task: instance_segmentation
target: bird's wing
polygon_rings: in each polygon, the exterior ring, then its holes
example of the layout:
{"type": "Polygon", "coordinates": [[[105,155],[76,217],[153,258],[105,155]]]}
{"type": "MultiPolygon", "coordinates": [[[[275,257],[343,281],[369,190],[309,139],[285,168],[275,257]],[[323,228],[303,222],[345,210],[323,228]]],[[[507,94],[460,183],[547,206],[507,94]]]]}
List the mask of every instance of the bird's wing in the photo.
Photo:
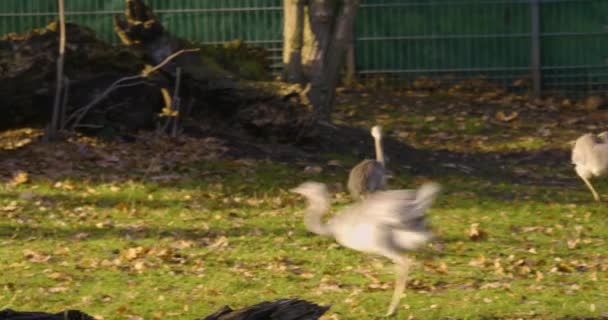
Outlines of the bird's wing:
{"type": "Polygon", "coordinates": [[[417,190],[393,190],[378,192],[371,195],[357,205],[355,209],[359,214],[367,219],[376,223],[389,225],[395,227],[409,227],[413,224],[418,225],[424,214],[431,205],[439,190],[438,184],[429,183],[424,185],[417,190]]]}

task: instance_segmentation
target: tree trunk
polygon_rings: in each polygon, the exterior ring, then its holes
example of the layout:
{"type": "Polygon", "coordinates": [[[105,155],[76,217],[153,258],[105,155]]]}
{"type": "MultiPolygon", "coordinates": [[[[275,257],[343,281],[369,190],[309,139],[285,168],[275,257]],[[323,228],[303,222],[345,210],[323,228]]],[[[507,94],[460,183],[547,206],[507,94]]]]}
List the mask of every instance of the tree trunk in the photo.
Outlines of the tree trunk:
{"type": "Polygon", "coordinates": [[[347,85],[353,84],[356,80],[356,60],[355,51],[354,34],[348,45],[346,56],[346,62],[344,82],[347,85]]]}
{"type": "Polygon", "coordinates": [[[333,111],[336,88],[340,79],[340,73],[343,68],[348,47],[354,37],[353,33],[356,14],[359,4],[359,0],[344,0],[337,17],[332,40],[330,43],[323,74],[327,89],[325,96],[325,100],[322,106],[321,115],[322,119],[328,119],[333,111]]]}
{"type": "Polygon", "coordinates": [[[334,19],[335,11],[335,1],[327,0],[311,0],[309,8],[309,19],[312,36],[310,62],[310,86],[307,92],[307,96],[314,109],[315,117],[319,119],[327,120],[328,114],[325,112],[328,92],[330,90],[329,85],[325,76],[326,60],[329,48],[329,42],[332,37],[332,23],[334,19]]]}
{"type": "Polygon", "coordinates": [[[285,66],[283,76],[284,81],[291,83],[304,83],[304,77],[302,67],[302,54],[304,31],[304,0],[283,0],[284,4],[284,33],[283,62],[285,66]]]}
{"type": "MultiPolygon", "coordinates": [[[[335,90],[338,83],[348,47],[352,44],[355,17],[359,4],[359,0],[308,0],[306,10],[301,5],[300,10],[307,19],[303,19],[303,23],[297,19],[301,17],[296,15],[293,2],[285,0],[285,42],[289,42],[285,47],[284,59],[287,63],[285,65],[285,74],[296,78],[297,74],[293,71],[296,64],[302,73],[304,79],[309,82],[306,91],[306,96],[312,106],[317,120],[329,121],[333,109],[335,90]],[[303,43],[295,55],[295,44],[303,43]],[[300,63],[295,63],[293,59],[299,59],[300,63]],[[304,27],[301,31],[296,27],[304,27]]],[[[284,77],[289,81],[290,77],[284,77]]]]}

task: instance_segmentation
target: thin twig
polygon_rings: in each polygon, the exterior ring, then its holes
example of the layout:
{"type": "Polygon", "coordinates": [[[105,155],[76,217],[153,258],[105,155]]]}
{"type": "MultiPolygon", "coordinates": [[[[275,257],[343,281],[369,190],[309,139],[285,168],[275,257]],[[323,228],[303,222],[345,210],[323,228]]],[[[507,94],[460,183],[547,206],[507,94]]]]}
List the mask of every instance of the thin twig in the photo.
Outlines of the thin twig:
{"type": "Polygon", "coordinates": [[[143,77],[147,77],[148,75],[161,68],[175,58],[181,54],[191,52],[197,52],[201,50],[197,48],[193,49],[183,49],[176,52],[172,54],[166,58],[159,64],[151,69],[142,71],[142,75],[143,77]]]}
{"type": "Polygon", "coordinates": [[[177,66],[176,73],[176,81],[173,98],[173,108],[175,112],[176,110],[176,116],[174,117],[172,131],[171,135],[174,139],[177,135],[178,127],[178,123],[180,115],[180,105],[181,103],[179,94],[181,82],[181,68],[177,66]]]}
{"type": "Polygon", "coordinates": [[[61,113],[60,113],[62,90],[62,86],[64,69],[65,49],[66,41],[65,18],[64,0],[58,0],[59,29],[59,54],[57,62],[56,86],[51,125],[48,133],[50,140],[57,138],[61,113]]]}
{"type": "Polygon", "coordinates": [[[183,53],[192,52],[196,52],[201,49],[182,49],[172,54],[166,58],[159,64],[152,68],[148,70],[144,70],[141,74],[132,76],[126,77],[119,79],[109,86],[102,94],[97,97],[87,105],[77,110],[68,118],[68,122],[75,119],[72,128],[73,130],[78,123],[79,123],[90,110],[109,95],[113,91],[121,86],[126,86],[121,83],[128,81],[142,79],[148,77],[152,73],[163,67],[165,65],[178,56],[183,53]]]}
{"type": "Polygon", "coordinates": [[[64,75],[64,87],[60,113],[60,122],[59,120],[60,131],[62,131],[65,129],[66,121],[67,103],[69,99],[69,95],[70,81],[68,77],[64,75]]]}

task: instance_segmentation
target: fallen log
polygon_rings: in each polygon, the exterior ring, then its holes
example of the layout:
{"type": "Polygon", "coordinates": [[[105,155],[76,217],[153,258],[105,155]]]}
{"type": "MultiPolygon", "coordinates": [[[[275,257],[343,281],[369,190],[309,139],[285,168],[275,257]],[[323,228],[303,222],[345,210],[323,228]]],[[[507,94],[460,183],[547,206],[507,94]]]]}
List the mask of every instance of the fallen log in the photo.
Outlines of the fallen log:
{"type": "MultiPolygon", "coordinates": [[[[300,88],[287,87],[277,83],[267,84],[242,80],[237,73],[226,70],[215,58],[221,57],[222,48],[196,45],[173,36],[156,19],[152,11],[140,0],[128,0],[125,16],[114,18],[116,32],[126,45],[120,46],[111,45],[97,39],[93,30],[73,24],[67,24],[67,38],[65,74],[69,79],[69,92],[66,105],[66,118],[78,123],[66,124],[86,133],[109,135],[135,132],[141,130],[153,130],[167,118],[160,117],[172,98],[177,67],[182,71],[180,98],[182,107],[178,115],[185,131],[195,128],[197,133],[229,133],[233,136],[244,136],[282,142],[292,142],[313,133],[309,108],[300,97],[300,88]],[[111,85],[124,78],[133,78],[176,52],[200,47],[200,52],[187,52],[178,56],[158,70],[144,78],[118,86],[106,92],[111,85]],[[85,106],[87,111],[82,118],[79,113],[85,106]],[[87,108],[94,100],[96,106],[87,108]]],[[[22,34],[13,34],[0,39],[0,95],[3,99],[0,111],[4,116],[0,118],[0,129],[23,126],[42,126],[49,123],[53,98],[55,67],[58,41],[57,24],[53,22],[45,28],[33,30],[22,34]]],[[[228,52],[250,51],[246,44],[225,47],[228,52]]],[[[247,57],[244,53],[230,54],[226,56],[247,57]]]]}

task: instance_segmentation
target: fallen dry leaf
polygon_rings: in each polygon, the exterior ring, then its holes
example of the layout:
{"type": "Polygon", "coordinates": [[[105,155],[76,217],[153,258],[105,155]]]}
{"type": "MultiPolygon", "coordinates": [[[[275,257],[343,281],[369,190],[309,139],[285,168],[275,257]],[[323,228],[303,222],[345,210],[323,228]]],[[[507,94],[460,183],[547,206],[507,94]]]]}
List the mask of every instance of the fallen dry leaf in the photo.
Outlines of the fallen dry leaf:
{"type": "Polygon", "coordinates": [[[39,263],[44,263],[50,260],[52,256],[49,254],[44,253],[29,249],[24,249],[23,252],[24,258],[25,258],[32,262],[39,263]]]}
{"type": "Polygon", "coordinates": [[[487,235],[487,233],[479,227],[479,223],[472,223],[467,233],[469,238],[474,241],[479,241],[484,239],[487,235]]]}
{"type": "Polygon", "coordinates": [[[8,184],[11,186],[15,186],[26,183],[29,180],[29,176],[27,172],[23,171],[18,171],[12,178],[9,182],[8,184]]]}
{"type": "Polygon", "coordinates": [[[515,119],[519,116],[519,113],[515,111],[507,115],[506,113],[502,111],[498,111],[495,115],[496,119],[497,119],[504,122],[509,122],[515,119]]]}

